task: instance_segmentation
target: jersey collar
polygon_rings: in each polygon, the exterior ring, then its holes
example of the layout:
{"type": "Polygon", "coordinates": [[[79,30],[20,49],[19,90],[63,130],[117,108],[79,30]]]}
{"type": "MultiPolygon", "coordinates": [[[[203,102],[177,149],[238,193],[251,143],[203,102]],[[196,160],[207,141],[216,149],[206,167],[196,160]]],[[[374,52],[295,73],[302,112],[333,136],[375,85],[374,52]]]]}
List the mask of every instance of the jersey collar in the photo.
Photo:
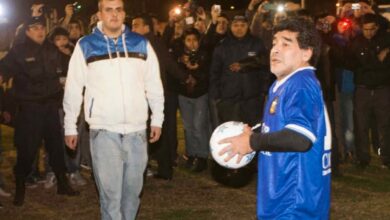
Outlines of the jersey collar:
{"type": "Polygon", "coordinates": [[[306,66],[308,67],[303,67],[299,68],[281,80],[280,81],[276,81],[275,86],[273,88],[272,92],[276,92],[278,88],[282,85],[291,77],[300,71],[308,69],[309,70],[314,70],[316,69],[312,66],[306,66]]]}

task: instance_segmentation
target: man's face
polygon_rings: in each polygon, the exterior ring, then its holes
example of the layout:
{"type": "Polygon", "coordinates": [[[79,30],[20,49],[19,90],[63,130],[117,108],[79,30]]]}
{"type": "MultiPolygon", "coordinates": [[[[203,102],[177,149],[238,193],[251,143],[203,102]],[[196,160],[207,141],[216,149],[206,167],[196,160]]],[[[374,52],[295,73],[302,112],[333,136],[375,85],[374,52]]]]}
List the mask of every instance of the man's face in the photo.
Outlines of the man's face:
{"type": "Polygon", "coordinates": [[[297,39],[298,33],[293,32],[285,30],[275,33],[273,40],[273,46],[270,53],[270,60],[271,72],[280,80],[299,68],[306,66],[309,66],[309,61],[312,55],[312,49],[300,49],[297,39]]]}
{"type": "Polygon", "coordinates": [[[228,29],[228,24],[229,24],[228,20],[224,17],[219,17],[217,18],[217,22],[216,31],[217,33],[222,35],[226,33],[228,29]]]}
{"type": "Polygon", "coordinates": [[[143,19],[139,18],[136,18],[132,20],[132,31],[141,35],[144,35],[150,32],[150,30],[148,26],[144,24],[144,23],[143,19]]]}
{"type": "Polygon", "coordinates": [[[102,21],[103,29],[104,30],[110,32],[117,32],[121,30],[122,26],[123,22],[124,24],[125,16],[124,5],[122,0],[103,0],[100,5],[100,9],[98,13],[99,20],[102,21]]]}
{"type": "Polygon", "coordinates": [[[234,21],[233,23],[232,21],[231,29],[233,36],[235,36],[237,38],[241,38],[245,36],[247,34],[248,30],[248,23],[243,21],[234,21]]]}
{"type": "Polygon", "coordinates": [[[69,43],[69,38],[66,36],[62,35],[58,35],[56,36],[55,36],[54,40],[54,44],[59,48],[63,48],[67,46],[69,43]]]}
{"type": "Polygon", "coordinates": [[[378,25],[375,23],[366,23],[368,24],[363,24],[362,28],[363,34],[364,37],[369,40],[373,38],[376,34],[378,30],[378,25]]]}
{"type": "Polygon", "coordinates": [[[82,35],[80,25],[77,23],[70,23],[68,26],[69,38],[72,39],[79,39],[81,36],[82,35]]]}
{"type": "Polygon", "coordinates": [[[44,25],[40,24],[35,24],[29,26],[26,31],[26,35],[33,41],[38,44],[42,44],[45,41],[46,37],[46,28],[44,25]]]}

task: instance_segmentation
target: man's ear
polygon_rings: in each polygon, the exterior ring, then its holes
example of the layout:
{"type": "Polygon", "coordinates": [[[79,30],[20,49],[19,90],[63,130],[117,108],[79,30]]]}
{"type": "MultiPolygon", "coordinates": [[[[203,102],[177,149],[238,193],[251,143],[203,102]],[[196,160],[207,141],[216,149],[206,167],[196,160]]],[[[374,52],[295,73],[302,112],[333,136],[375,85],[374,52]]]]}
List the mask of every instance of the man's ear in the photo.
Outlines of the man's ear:
{"type": "Polygon", "coordinates": [[[309,49],[303,49],[302,52],[302,57],[303,61],[308,62],[309,62],[313,55],[313,49],[311,48],[307,48],[309,49]]]}

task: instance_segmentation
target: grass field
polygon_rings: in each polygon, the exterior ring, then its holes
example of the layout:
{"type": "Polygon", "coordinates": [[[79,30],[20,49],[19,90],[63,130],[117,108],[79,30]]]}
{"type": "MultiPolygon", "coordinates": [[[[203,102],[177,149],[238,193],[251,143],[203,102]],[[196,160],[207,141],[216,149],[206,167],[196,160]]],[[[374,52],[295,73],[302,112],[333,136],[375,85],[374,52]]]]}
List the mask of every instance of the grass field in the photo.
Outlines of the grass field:
{"type": "MultiPolygon", "coordinates": [[[[168,182],[147,178],[141,200],[141,206],[138,219],[145,220],[247,220],[255,219],[256,199],[256,178],[247,186],[237,189],[227,188],[215,182],[208,172],[197,174],[191,173],[180,167],[184,161],[180,161],[179,167],[175,169],[174,179],[168,182]]],[[[342,165],[343,176],[334,178],[332,182],[332,200],[331,219],[386,220],[390,219],[390,170],[380,169],[378,157],[375,157],[372,165],[363,172],[348,163],[342,165]]],[[[88,178],[88,186],[77,188],[82,192],[78,198],[69,198],[56,195],[55,189],[45,190],[42,185],[37,188],[27,190],[26,201],[25,205],[19,209],[12,206],[12,198],[0,198],[5,208],[0,209],[0,220],[16,220],[20,219],[27,220],[41,220],[62,219],[66,220],[99,219],[100,215],[97,195],[93,183],[89,178],[90,172],[82,171],[83,175],[88,178]]],[[[3,144],[5,148],[4,159],[0,169],[5,177],[8,188],[13,192],[13,184],[12,167],[15,161],[15,152],[12,146],[12,130],[3,126],[3,144]]],[[[183,137],[180,133],[180,151],[183,149],[183,137]]]]}

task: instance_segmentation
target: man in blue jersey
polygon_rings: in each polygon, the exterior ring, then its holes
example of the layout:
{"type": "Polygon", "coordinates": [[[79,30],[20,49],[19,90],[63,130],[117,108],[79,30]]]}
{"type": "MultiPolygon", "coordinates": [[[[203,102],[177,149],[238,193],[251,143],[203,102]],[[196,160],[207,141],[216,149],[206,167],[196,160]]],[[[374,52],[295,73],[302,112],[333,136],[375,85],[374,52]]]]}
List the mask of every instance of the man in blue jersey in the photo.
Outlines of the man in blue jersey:
{"type": "Polygon", "coordinates": [[[220,143],[231,143],[221,151],[221,155],[226,154],[226,162],[238,154],[237,161],[241,160],[242,156],[253,151],[259,151],[258,170],[259,168],[257,218],[262,219],[329,219],[330,199],[330,180],[331,166],[330,161],[331,139],[330,128],[319,82],[315,76],[315,70],[312,66],[316,64],[320,51],[320,38],[312,23],[301,18],[291,18],[282,22],[274,28],[273,46],[270,55],[271,72],[275,74],[277,79],[270,89],[264,112],[263,124],[261,133],[253,133],[247,125],[241,135],[223,140],[220,143]]]}

